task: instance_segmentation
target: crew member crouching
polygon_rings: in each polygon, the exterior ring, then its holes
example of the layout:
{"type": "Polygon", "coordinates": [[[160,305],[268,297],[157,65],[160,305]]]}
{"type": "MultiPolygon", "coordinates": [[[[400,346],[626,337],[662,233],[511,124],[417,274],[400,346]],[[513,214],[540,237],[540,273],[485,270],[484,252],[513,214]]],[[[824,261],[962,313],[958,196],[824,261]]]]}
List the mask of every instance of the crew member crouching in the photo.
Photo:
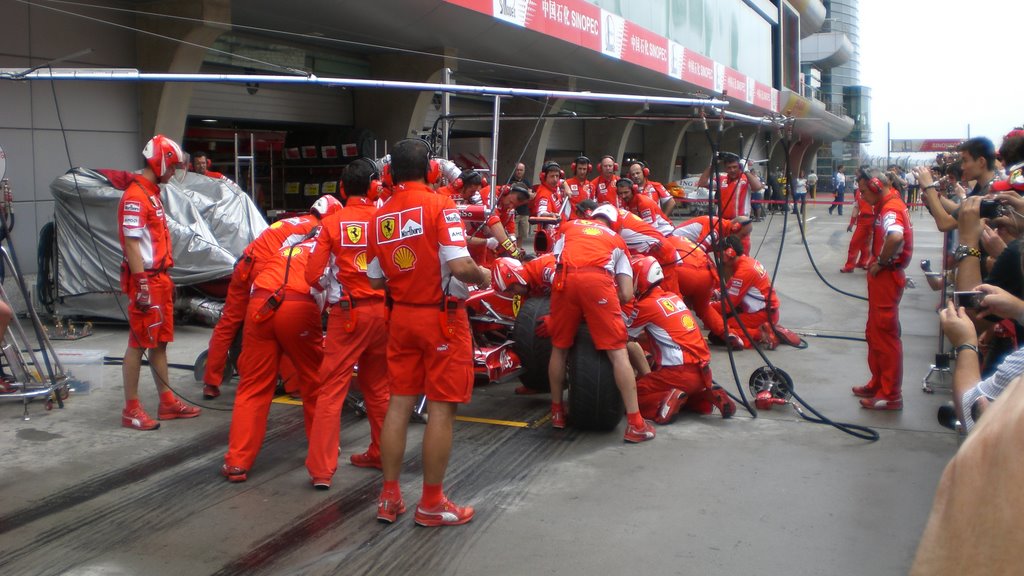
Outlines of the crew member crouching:
{"type": "MultiPolygon", "coordinates": [[[[741,322],[753,338],[758,338],[770,349],[778,344],[775,327],[779,319],[779,301],[771,280],[762,264],[744,253],[741,240],[733,235],[723,239],[721,248],[722,260],[720,269],[726,285],[726,314],[728,318],[729,332],[727,344],[734,349],[751,348],[751,341],[739,326],[741,322]]],[[[721,304],[715,302],[709,309],[709,315],[721,317],[721,304]]],[[[724,330],[716,332],[714,328],[710,328],[712,336],[725,341],[724,330]]],[[[724,319],[720,322],[716,319],[715,326],[724,326],[724,319]]]]}
{"type": "Polygon", "coordinates": [[[634,257],[631,261],[633,269],[636,299],[634,311],[628,315],[630,336],[637,337],[646,332],[658,367],[637,379],[637,394],[641,415],[660,424],[670,424],[684,405],[701,413],[709,413],[712,406],[717,407],[723,418],[730,418],[735,412],[735,404],[723,390],[713,388],[710,364],[710,352],[696,321],[679,296],[663,290],[659,285],[664,278],[662,269],[653,257],[634,257]]]}

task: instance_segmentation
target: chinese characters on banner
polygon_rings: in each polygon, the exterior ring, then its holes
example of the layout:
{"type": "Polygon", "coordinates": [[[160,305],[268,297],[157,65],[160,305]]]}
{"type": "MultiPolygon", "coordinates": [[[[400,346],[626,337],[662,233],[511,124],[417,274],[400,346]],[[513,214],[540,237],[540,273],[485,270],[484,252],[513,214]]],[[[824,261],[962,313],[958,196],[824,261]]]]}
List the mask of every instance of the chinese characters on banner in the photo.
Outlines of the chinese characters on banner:
{"type": "Polygon", "coordinates": [[[492,16],[503,21],[650,69],[712,91],[727,92],[728,96],[774,112],[779,110],[778,91],[698,53],[583,0],[444,0],[449,3],[492,16]]]}

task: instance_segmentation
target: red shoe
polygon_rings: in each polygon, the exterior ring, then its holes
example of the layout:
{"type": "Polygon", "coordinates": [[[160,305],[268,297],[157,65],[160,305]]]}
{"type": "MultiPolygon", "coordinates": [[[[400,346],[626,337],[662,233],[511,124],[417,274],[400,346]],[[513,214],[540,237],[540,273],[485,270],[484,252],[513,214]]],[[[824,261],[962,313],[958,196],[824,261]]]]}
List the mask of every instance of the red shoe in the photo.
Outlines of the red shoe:
{"type": "Polygon", "coordinates": [[[566,426],[566,415],[564,411],[552,411],[551,416],[552,427],[555,429],[564,429],[566,426]]]}
{"type": "Polygon", "coordinates": [[[741,337],[734,333],[730,333],[727,338],[726,341],[729,347],[733,350],[744,350],[745,346],[741,337]]]}
{"type": "Polygon", "coordinates": [[[461,507],[456,505],[446,498],[444,498],[441,503],[434,507],[427,509],[421,505],[417,506],[414,518],[416,524],[427,527],[448,526],[467,524],[474,516],[475,511],[472,506],[461,507]]]}
{"type": "Polygon", "coordinates": [[[215,385],[205,384],[203,390],[203,398],[207,400],[211,400],[216,398],[220,396],[220,387],[215,385]]]}
{"type": "Polygon", "coordinates": [[[854,269],[854,267],[850,266],[845,266],[839,270],[842,273],[852,273],[854,269]]]}
{"type": "Polygon", "coordinates": [[[674,389],[666,394],[659,407],[654,422],[662,425],[669,424],[674,421],[678,413],[687,400],[687,394],[679,389],[674,389]]]}
{"type": "Polygon", "coordinates": [[[373,455],[368,451],[360,454],[352,454],[350,457],[351,464],[358,467],[382,469],[381,457],[379,453],[373,455]]]}
{"type": "Polygon", "coordinates": [[[138,430],[154,430],[160,428],[160,423],[150,418],[143,408],[139,407],[132,410],[124,409],[122,412],[122,426],[138,430]]]}
{"type": "Polygon", "coordinates": [[[773,327],[774,333],[780,343],[784,343],[794,347],[800,348],[803,344],[799,335],[792,331],[776,323],[773,327]]]}
{"type": "Polygon", "coordinates": [[[706,396],[711,405],[718,409],[723,419],[731,418],[736,413],[736,407],[733,401],[723,389],[719,388],[714,388],[707,392],[706,396]]]}
{"type": "Polygon", "coordinates": [[[377,516],[378,521],[389,523],[394,523],[398,516],[406,512],[406,508],[403,500],[400,495],[395,494],[385,495],[383,492],[378,499],[377,516]]]}
{"type": "Polygon", "coordinates": [[[900,411],[903,407],[902,397],[901,396],[896,399],[891,400],[879,397],[861,399],[860,403],[863,408],[871,410],[890,411],[900,411]]]}
{"type": "Polygon", "coordinates": [[[851,391],[855,396],[863,398],[872,398],[877,394],[877,389],[871,388],[868,384],[863,386],[852,387],[851,391]]]}
{"type": "Polygon", "coordinates": [[[165,420],[183,418],[191,418],[199,416],[201,412],[200,408],[186,404],[177,399],[172,403],[167,404],[160,402],[158,409],[158,420],[165,420]]]}
{"type": "Polygon", "coordinates": [[[247,479],[247,470],[237,467],[224,464],[221,470],[221,475],[225,477],[230,483],[236,483],[245,482],[247,479]]]}
{"type": "Polygon", "coordinates": [[[624,437],[624,442],[634,443],[638,443],[653,439],[655,438],[656,434],[655,430],[650,420],[644,420],[644,427],[638,428],[627,424],[627,428],[624,437]]]}
{"type": "Polygon", "coordinates": [[[759,327],[760,331],[760,343],[764,349],[773,350],[777,348],[779,341],[774,329],[769,322],[765,322],[759,327]]]}

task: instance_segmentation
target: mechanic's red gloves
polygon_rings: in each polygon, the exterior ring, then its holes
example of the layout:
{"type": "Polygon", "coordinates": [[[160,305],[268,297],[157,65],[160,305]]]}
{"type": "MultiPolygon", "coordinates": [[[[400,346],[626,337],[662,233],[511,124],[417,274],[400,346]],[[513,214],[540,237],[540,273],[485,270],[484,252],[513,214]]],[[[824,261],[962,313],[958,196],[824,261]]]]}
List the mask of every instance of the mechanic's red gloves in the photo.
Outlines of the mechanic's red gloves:
{"type": "Polygon", "coordinates": [[[151,306],[150,289],[147,273],[134,273],[130,275],[135,287],[135,305],[141,309],[146,309],[151,306]]]}
{"type": "Polygon", "coordinates": [[[536,325],[535,330],[535,336],[543,338],[549,338],[550,336],[548,325],[550,321],[550,315],[544,315],[539,318],[536,325]]]}

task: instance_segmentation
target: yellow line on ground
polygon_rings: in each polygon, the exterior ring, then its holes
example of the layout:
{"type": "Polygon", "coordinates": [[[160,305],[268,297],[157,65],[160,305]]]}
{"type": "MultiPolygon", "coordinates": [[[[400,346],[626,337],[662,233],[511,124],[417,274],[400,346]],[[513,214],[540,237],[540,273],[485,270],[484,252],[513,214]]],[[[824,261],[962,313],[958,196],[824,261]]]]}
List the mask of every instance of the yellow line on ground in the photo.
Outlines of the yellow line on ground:
{"type": "Polygon", "coordinates": [[[302,406],[303,404],[301,400],[292,398],[290,395],[285,394],[274,398],[273,403],[284,404],[298,406],[302,406]]]}
{"type": "Polygon", "coordinates": [[[463,416],[456,416],[456,420],[466,422],[489,424],[521,428],[525,428],[529,426],[529,423],[525,422],[511,421],[463,416]]]}
{"type": "MultiPolygon", "coordinates": [[[[521,428],[529,427],[531,423],[525,422],[511,421],[503,420],[482,418],[466,416],[457,416],[455,420],[466,422],[487,424],[512,427],[521,428]]],[[[282,395],[274,398],[273,403],[301,406],[302,400],[292,398],[288,395],[282,395]]]]}

